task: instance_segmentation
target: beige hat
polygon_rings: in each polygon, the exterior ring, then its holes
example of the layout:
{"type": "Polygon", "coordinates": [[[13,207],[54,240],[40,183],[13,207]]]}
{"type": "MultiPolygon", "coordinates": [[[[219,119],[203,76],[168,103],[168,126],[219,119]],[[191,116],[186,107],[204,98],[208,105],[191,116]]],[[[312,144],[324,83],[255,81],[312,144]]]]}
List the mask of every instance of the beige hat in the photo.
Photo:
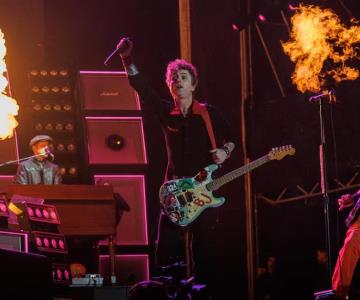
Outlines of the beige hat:
{"type": "Polygon", "coordinates": [[[30,140],[29,145],[31,147],[38,142],[43,141],[47,141],[52,142],[53,140],[50,136],[46,135],[38,135],[34,137],[30,140]]]}

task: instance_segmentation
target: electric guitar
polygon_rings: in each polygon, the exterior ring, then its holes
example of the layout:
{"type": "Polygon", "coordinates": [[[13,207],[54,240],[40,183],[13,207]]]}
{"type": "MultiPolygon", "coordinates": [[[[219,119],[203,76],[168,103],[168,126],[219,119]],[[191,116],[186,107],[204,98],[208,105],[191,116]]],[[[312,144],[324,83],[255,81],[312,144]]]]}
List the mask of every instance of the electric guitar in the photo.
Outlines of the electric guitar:
{"type": "Polygon", "coordinates": [[[195,177],[171,180],[164,183],[160,189],[159,194],[162,210],[173,223],[180,226],[186,226],[193,222],[204,210],[210,207],[217,207],[222,205],[225,201],[225,197],[215,197],[212,192],[218,189],[223,185],[272,160],[282,160],[286,155],[295,155],[295,149],[290,145],[271,149],[269,153],[260,158],[230,172],[216,179],[212,179],[212,173],[218,169],[218,165],[212,164],[206,167],[198,173],[195,177]]]}

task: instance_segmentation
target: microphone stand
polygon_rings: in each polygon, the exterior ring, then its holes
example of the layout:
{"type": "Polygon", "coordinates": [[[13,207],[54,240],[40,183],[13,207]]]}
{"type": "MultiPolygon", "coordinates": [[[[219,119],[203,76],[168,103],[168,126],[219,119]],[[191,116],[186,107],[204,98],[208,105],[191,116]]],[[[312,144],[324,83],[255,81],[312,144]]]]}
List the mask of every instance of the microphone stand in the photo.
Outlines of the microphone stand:
{"type": "MultiPolygon", "coordinates": [[[[324,120],[325,112],[325,97],[327,97],[330,103],[335,101],[335,96],[333,91],[310,97],[309,101],[313,103],[319,103],[320,132],[321,143],[319,146],[320,175],[321,185],[321,190],[323,197],[324,211],[325,231],[326,247],[328,255],[328,269],[330,281],[332,276],[332,253],[330,231],[330,216],[329,209],[330,199],[328,193],[329,186],[328,181],[327,171],[326,148],[326,143],[325,124],[324,120]]],[[[331,281],[330,284],[331,287],[331,281]]]]}
{"type": "Polygon", "coordinates": [[[38,154],[30,156],[15,160],[11,160],[6,162],[0,163],[0,167],[7,165],[13,164],[17,163],[17,164],[28,159],[34,158],[47,155],[45,152],[45,154],[41,153],[43,154],[38,154]]]}

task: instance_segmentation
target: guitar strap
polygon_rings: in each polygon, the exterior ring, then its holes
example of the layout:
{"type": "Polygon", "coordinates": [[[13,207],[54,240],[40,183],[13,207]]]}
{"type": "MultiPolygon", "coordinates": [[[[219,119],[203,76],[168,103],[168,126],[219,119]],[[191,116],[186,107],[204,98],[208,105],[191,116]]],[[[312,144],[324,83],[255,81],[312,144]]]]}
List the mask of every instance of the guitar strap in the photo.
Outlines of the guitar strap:
{"type": "Polygon", "coordinates": [[[201,115],[201,116],[205,123],[206,127],[210,140],[212,148],[212,149],[216,149],[217,148],[216,143],[216,141],[214,133],[213,128],[208,110],[206,106],[206,104],[201,103],[195,100],[194,99],[193,108],[193,113],[201,115]]]}

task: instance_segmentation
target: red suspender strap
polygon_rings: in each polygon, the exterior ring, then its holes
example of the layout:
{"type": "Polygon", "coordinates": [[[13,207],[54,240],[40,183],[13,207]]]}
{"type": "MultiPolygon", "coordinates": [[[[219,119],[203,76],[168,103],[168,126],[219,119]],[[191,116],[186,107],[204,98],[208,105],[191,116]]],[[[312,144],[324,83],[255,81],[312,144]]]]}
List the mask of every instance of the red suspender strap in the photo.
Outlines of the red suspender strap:
{"type": "Polygon", "coordinates": [[[212,124],[211,121],[206,105],[194,100],[193,107],[193,113],[201,115],[205,123],[210,140],[212,148],[213,149],[217,149],[215,137],[212,124]]]}

